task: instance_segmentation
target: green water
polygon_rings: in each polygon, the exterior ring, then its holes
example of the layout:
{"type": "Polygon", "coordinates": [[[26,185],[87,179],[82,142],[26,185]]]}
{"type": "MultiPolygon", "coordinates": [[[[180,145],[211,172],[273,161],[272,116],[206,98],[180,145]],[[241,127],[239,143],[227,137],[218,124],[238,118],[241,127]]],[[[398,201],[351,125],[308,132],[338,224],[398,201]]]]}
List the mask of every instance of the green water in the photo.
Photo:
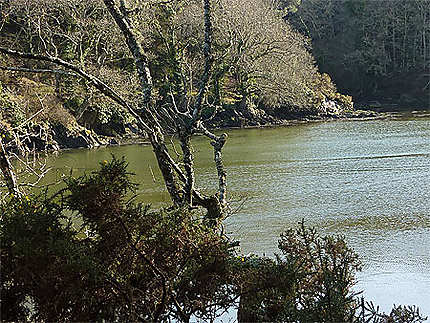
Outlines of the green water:
{"type": "MultiPolygon", "coordinates": [[[[244,205],[225,222],[228,234],[241,241],[242,252],[272,255],[276,250],[276,242],[279,235],[284,229],[296,225],[301,218],[324,234],[342,234],[363,259],[364,269],[358,276],[357,290],[366,289],[365,295],[379,304],[386,310],[393,304],[418,304],[425,313],[430,313],[430,115],[417,114],[395,119],[375,121],[344,121],[299,125],[282,128],[235,130],[229,131],[229,139],[224,149],[225,163],[228,173],[228,186],[230,195],[234,200],[245,199],[244,205]]],[[[58,157],[49,159],[54,170],[46,181],[51,181],[74,168],[74,173],[94,169],[97,162],[109,159],[111,153],[127,158],[132,172],[136,173],[135,181],[141,183],[139,199],[158,207],[169,202],[150,147],[137,145],[89,150],[77,150],[60,153],[58,157]]],[[[195,143],[198,186],[210,189],[216,187],[217,181],[210,146],[205,138],[195,138],[195,143]]]]}

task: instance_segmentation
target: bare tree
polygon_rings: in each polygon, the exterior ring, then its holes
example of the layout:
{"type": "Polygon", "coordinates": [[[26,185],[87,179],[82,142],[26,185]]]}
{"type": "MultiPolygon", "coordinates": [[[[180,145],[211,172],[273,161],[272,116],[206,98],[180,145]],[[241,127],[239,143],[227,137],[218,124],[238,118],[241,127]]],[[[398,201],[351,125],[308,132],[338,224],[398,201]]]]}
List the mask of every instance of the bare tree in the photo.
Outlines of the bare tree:
{"type": "MultiPolygon", "coordinates": [[[[153,149],[168,192],[175,206],[189,208],[202,207],[207,210],[207,216],[212,219],[219,219],[223,217],[226,207],[226,174],[222,158],[222,150],[227,138],[226,133],[219,136],[212,133],[202,125],[202,114],[203,104],[211,74],[211,70],[213,62],[212,49],[212,37],[211,0],[203,0],[204,18],[204,42],[203,46],[204,65],[202,69],[197,95],[187,94],[186,100],[178,100],[178,96],[170,90],[170,104],[162,105],[156,99],[151,68],[152,58],[148,50],[143,45],[145,40],[137,27],[134,14],[146,5],[159,6],[163,7],[170,4],[162,2],[150,4],[144,1],[133,2],[109,0],[102,0],[122,36],[134,61],[135,70],[139,83],[139,90],[141,94],[139,101],[129,100],[125,98],[114,88],[85,69],[84,64],[74,64],[60,57],[57,50],[45,51],[49,46],[43,46],[45,54],[30,52],[19,51],[4,47],[0,47],[0,53],[15,57],[25,61],[32,60],[38,62],[43,62],[49,66],[45,69],[55,74],[58,66],[84,79],[92,86],[121,106],[129,111],[135,118],[140,128],[146,132],[153,149]],[[200,133],[210,138],[214,153],[214,159],[218,176],[218,190],[215,194],[208,196],[204,195],[195,187],[194,158],[192,144],[192,135],[200,133]],[[181,146],[182,154],[182,161],[174,161],[165,140],[165,134],[177,134],[181,146]]],[[[50,47],[55,49],[55,44],[50,47]]]]}
{"type": "MultiPolygon", "coordinates": [[[[304,112],[319,113],[324,112],[323,101],[337,99],[321,92],[315,84],[321,83],[322,76],[317,68],[310,50],[310,41],[290,26],[289,22],[282,19],[282,11],[278,10],[277,2],[261,0],[238,1],[230,0],[220,0],[215,3],[213,19],[214,31],[214,64],[211,88],[211,102],[216,106],[222,105],[223,99],[221,93],[228,94],[229,103],[234,102],[237,109],[249,115],[256,115],[252,107],[266,108],[267,112],[279,107],[287,113],[291,110],[300,110],[304,112]]],[[[195,46],[204,36],[200,27],[199,4],[190,1],[186,6],[187,10],[182,10],[174,24],[176,28],[177,37],[183,42],[187,55],[186,63],[189,67],[188,79],[192,79],[192,75],[197,61],[203,60],[195,46]]],[[[189,92],[193,82],[187,82],[189,92]]],[[[331,81],[327,85],[334,86],[331,81]]]]}
{"type": "MultiPolygon", "coordinates": [[[[27,146],[32,142],[30,138],[43,137],[42,128],[37,134],[26,130],[20,131],[19,127],[9,128],[5,125],[0,123],[0,170],[4,183],[0,187],[6,187],[8,194],[16,198],[23,198],[26,192],[26,187],[36,187],[49,170],[46,158],[41,158],[35,147],[27,146]],[[15,160],[11,164],[11,159],[15,160]]],[[[40,102],[42,106],[38,113],[23,121],[21,125],[24,125],[29,122],[40,113],[44,111],[42,100],[40,102]]],[[[0,196],[2,196],[1,191],[0,196]]]]}
{"type": "Polygon", "coordinates": [[[258,0],[252,0],[244,2],[229,0],[222,0],[217,17],[217,30],[220,41],[226,39],[234,46],[225,46],[227,60],[231,75],[237,85],[238,91],[244,100],[257,95],[267,106],[290,106],[311,107],[313,95],[312,90],[314,80],[319,76],[312,56],[308,50],[309,44],[307,39],[291,28],[288,22],[282,20],[280,13],[274,5],[274,2],[258,0]]]}

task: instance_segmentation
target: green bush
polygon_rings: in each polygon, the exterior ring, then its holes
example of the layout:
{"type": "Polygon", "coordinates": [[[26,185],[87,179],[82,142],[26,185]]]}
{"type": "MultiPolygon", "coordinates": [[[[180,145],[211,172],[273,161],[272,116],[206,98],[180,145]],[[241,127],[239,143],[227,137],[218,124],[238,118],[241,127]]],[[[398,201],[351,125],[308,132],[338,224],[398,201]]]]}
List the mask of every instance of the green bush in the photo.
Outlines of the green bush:
{"type": "Polygon", "coordinates": [[[226,286],[228,261],[232,252],[228,240],[205,226],[190,213],[180,210],[162,210],[158,212],[151,212],[148,207],[131,202],[129,196],[136,187],[130,180],[125,161],[114,158],[111,162],[102,163],[99,171],[76,179],[70,178],[66,180],[67,187],[52,196],[45,194],[18,199],[13,197],[0,207],[1,217],[0,237],[1,241],[2,284],[1,303],[3,320],[8,321],[31,319],[42,321],[98,321],[103,319],[108,321],[163,320],[168,317],[186,321],[193,315],[204,318],[212,315],[212,308],[223,304],[227,307],[232,305],[233,295],[226,286]]]}
{"type": "Polygon", "coordinates": [[[290,229],[281,235],[279,246],[282,255],[277,255],[275,260],[252,257],[245,260],[246,276],[254,277],[250,280],[242,280],[242,288],[244,295],[240,310],[240,317],[242,321],[308,321],[321,322],[325,321],[338,322],[351,321],[355,314],[356,302],[351,288],[354,284],[354,271],[361,269],[358,257],[346,244],[342,237],[321,237],[312,229],[305,228],[303,221],[297,230],[290,229]]]}

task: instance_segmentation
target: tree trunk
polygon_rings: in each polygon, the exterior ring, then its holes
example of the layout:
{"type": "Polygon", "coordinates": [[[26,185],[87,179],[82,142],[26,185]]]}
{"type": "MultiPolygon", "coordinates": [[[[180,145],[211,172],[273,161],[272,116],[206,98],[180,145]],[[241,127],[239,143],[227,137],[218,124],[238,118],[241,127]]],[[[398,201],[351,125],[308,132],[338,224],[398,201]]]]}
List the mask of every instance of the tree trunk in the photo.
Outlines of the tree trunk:
{"type": "Polygon", "coordinates": [[[3,143],[1,136],[0,139],[0,165],[1,171],[5,180],[9,193],[18,196],[20,195],[20,191],[19,191],[17,183],[15,174],[14,173],[6,152],[3,143]]]}

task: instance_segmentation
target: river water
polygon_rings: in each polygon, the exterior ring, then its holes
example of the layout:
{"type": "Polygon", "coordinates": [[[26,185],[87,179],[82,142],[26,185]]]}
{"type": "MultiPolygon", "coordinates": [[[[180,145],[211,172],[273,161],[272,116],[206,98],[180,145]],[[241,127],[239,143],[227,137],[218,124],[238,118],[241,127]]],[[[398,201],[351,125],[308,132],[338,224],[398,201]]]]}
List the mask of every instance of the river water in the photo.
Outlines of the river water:
{"type": "MultiPolygon", "coordinates": [[[[341,234],[358,253],[364,265],[363,271],[357,275],[358,282],[355,290],[365,290],[364,295],[387,311],[394,304],[417,304],[426,315],[430,313],[430,114],[414,113],[386,120],[322,122],[275,128],[231,130],[224,151],[230,197],[234,200],[237,207],[243,201],[242,207],[226,220],[226,229],[231,236],[241,241],[242,252],[271,256],[275,252],[279,234],[287,228],[294,227],[303,218],[307,225],[316,227],[322,234],[341,234]]],[[[50,180],[73,167],[76,173],[93,169],[97,162],[109,159],[111,153],[120,156],[126,156],[132,172],[136,173],[135,181],[140,183],[140,199],[157,207],[169,202],[150,147],[138,145],[90,150],[75,150],[62,153],[50,162],[56,172],[52,172],[50,180]]],[[[199,187],[215,188],[217,184],[211,149],[204,137],[194,139],[196,153],[197,183],[199,187]]]]}

